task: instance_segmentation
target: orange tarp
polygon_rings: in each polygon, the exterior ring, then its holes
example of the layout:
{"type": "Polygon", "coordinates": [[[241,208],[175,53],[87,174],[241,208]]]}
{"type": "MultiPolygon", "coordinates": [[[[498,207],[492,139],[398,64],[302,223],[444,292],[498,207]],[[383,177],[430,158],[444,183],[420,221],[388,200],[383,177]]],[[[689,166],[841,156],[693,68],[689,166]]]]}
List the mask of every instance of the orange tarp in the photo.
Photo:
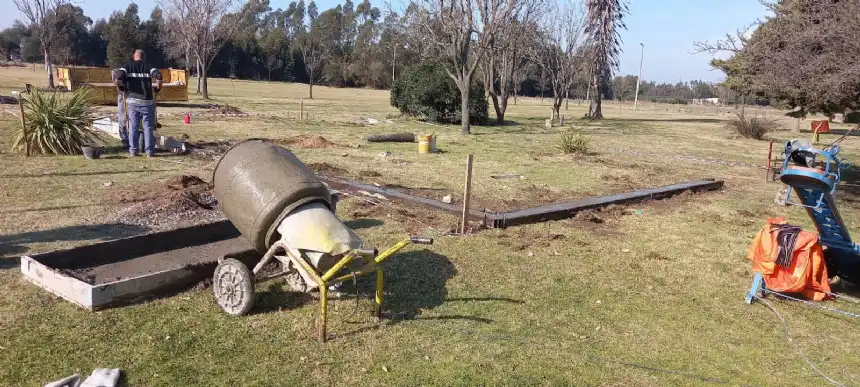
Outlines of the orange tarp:
{"type": "Polygon", "coordinates": [[[752,262],[753,270],[762,274],[767,288],[778,292],[802,294],[806,298],[817,301],[828,299],[830,291],[829,281],[822,248],[819,242],[817,233],[806,231],[800,231],[797,237],[792,254],[792,261],[788,267],[779,266],[776,262],[779,251],[779,246],[777,240],[778,226],[786,223],[783,217],[768,219],[765,226],[756,236],[748,252],[748,257],[752,262]]]}

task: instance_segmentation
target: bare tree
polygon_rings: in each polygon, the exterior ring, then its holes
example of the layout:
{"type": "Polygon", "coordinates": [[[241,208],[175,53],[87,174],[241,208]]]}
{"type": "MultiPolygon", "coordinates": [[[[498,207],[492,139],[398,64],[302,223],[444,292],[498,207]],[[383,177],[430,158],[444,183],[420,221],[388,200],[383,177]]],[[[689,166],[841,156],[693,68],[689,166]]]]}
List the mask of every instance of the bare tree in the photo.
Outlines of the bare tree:
{"type": "Polygon", "coordinates": [[[160,0],[160,4],[171,23],[168,24],[167,29],[177,42],[187,41],[191,51],[198,61],[199,71],[198,75],[202,88],[202,94],[205,99],[209,98],[208,93],[207,70],[210,65],[227,40],[235,34],[239,26],[240,15],[231,15],[236,6],[235,0],[160,0]]]}
{"type": "Polygon", "coordinates": [[[584,39],[583,31],[584,21],[584,14],[582,9],[577,7],[572,3],[567,3],[564,7],[547,16],[541,23],[543,27],[538,33],[539,38],[529,51],[532,61],[537,64],[546,75],[553,90],[552,113],[552,120],[557,120],[560,116],[560,107],[568,92],[576,80],[577,75],[583,67],[584,39]]]}
{"type": "Polygon", "coordinates": [[[319,40],[317,35],[312,26],[309,29],[301,31],[295,39],[298,50],[301,54],[309,80],[309,98],[313,100],[313,87],[321,68],[325,52],[319,40]]]}
{"type": "Polygon", "coordinates": [[[528,63],[526,54],[527,47],[531,46],[534,40],[535,25],[529,19],[537,13],[529,12],[523,12],[520,20],[514,20],[509,24],[501,28],[491,45],[486,58],[481,65],[485,90],[492,102],[496,115],[498,124],[504,124],[504,119],[509,99],[513,92],[518,87],[515,83],[515,75],[519,69],[521,74],[528,63]]]}
{"type": "Polygon", "coordinates": [[[603,119],[601,104],[602,98],[607,90],[613,72],[619,65],[618,59],[621,44],[620,29],[627,29],[622,19],[628,11],[627,0],[586,0],[587,15],[585,31],[589,36],[592,77],[592,99],[586,118],[593,119],[603,119]]]}
{"type": "Polygon", "coordinates": [[[417,20],[417,29],[412,31],[415,37],[422,39],[446,62],[446,70],[457,86],[461,95],[461,131],[465,134],[471,134],[469,118],[469,96],[474,74],[482,60],[492,48],[493,43],[501,30],[520,18],[522,12],[528,9],[527,4],[533,4],[534,0],[413,0],[409,6],[419,9],[417,20]]]}
{"type": "MultiPolygon", "coordinates": [[[[192,69],[195,65],[197,61],[192,52],[191,46],[192,42],[192,32],[188,25],[184,25],[182,21],[189,17],[190,10],[187,8],[187,4],[183,2],[179,13],[169,13],[165,15],[164,33],[159,36],[159,45],[168,57],[178,61],[184,58],[184,68],[189,75],[193,73],[192,69]]],[[[199,92],[199,81],[198,83],[198,94],[199,92]]]]}
{"type": "Polygon", "coordinates": [[[40,43],[44,57],[44,63],[48,78],[48,88],[54,88],[54,81],[52,63],[52,51],[53,45],[56,41],[60,28],[65,22],[64,18],[70,17],[71,13],[67,12],[58,12],[61,6],[69,2],[66,0],[13,0],[13,2],[29,23],[40,43]]]}
{"type": "Polygon", "coordinates": [[[526,61],[525,65],[514,69],[512,75],[512,91],[514,98],[514,105],[518,104],[517,103],[517,97],[522,88],[522,84],[527,80],[534,76],[536,67],[532,62],[526,61]]]}

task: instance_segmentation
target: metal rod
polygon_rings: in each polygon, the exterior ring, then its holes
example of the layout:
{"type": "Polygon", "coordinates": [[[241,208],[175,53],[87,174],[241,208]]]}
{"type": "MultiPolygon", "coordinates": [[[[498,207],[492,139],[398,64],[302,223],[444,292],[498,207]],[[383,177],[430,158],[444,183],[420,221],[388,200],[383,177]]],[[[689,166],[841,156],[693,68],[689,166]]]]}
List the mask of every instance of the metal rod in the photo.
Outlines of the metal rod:
{"type": "Polygon", "coordinates": [[[772,167],[771,166],[772,153],[774,140],[771,140],[769,145],[769,149],[767,161],[766,176],[766,182],[770,180],[770,175],[772,167]]]}
{"type": "Polygon", "coordinates": [[[355,252],[350,252],[340,260],[322,276],[322,280],[325,282],[329,281],[331,278],[345,266],[353,260],[356,256],[355,252]]]}
{"type": "Polygon", "coordinates": [[[466,174],[464,191],[463,208],[460,227],[460,233],[465,234],[468,228],[468,224],[472,179],[473,155],[469,154],[466,160],[466,174]]]}
{"type": "Polygon", "coordinates": [[[321,306],[321,319],[319,327],[319,335],[318,339],[322,342],[326,342],[327,318],[327,292],[328,290],[326,286],[320,286],[321,306]]]}
{"type": "Polygon", "coordinates": [[[644,43],[640,43],[641,47],[640,63],[639,74],[637,78],[636,91],[635,90],[634,105],[634,110],[637,109],[638,105],[638,97],[640,86],[641,79],[642,75],[642,71],[644,60],[644,43]]]}
{"type": "Polygon", "coordinates": [[[382,269],[377,270],[376,286],[375,303],[375,316],[378,320],[382,318],[382,305],[383,297],[384,277],[382,269]]]}
{"type": "Polygon", "coordinates": [[[25,149],[25,154],[28,158],[31,154],[30,149],[30,140],[28,137],[28,131],[26,125],[26,121],[24,109],[23,104],[23,93],[18,93],[18,103],[21,116],[22,134],[23,134],[25,149]]]}

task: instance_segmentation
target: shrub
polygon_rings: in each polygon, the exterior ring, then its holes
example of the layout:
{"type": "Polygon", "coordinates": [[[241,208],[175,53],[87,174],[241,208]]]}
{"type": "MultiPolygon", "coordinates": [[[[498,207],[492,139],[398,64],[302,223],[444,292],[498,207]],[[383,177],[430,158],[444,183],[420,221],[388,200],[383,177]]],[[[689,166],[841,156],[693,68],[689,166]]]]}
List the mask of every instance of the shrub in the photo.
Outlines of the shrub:
{"type": "Polygon", "coordinates": [[[736,118],[731,118],[727,124],[727,127],[735,131],[744,138],[762,140],[767,133],[776,130],[778,126],[778,122],[762,117],[747,117],[738,113],[736,118]]]}
{"type": "MultiPolygon", "coordinates": [[[[461,118],[460,110],[461,104],[460,91],[439,62],[428,61],[420,64],[404,72],[394,83],[391,94],[391,104],[399,109],[402,113],[425,118],[430,121],[448,123],[459,123],[461,118]]],[[[482,84],[476,83],[470,88],[469,107],[469,119],[471,124],[485,124],[488,119],[488,104],[484,96],[484,90],[482,84]]]]}
{"type": "Polygon", "coordinates": [[[25,144],[29,144],[30,152],[45,154],[60,154],[69,155],[82,153],[81,146],[92,144],[100,142],[100,137],[91,127],[94,115],[92,104],[92,90],[88,88],[82,88],[70,93],[54,92],[45,92],[34,88],[24,96],[25,117],[27,132],[19,128],[13,148],[18,151],[25,150],[25,144]]]}
{"type": "Polygon", "coordinates": [[[580,154],[584,155],[588,153],[589,139],[581,134],[576,134],[569,132],[565,132],[560,135],[559,142],[559,146],[565,154],[580,154]]]}

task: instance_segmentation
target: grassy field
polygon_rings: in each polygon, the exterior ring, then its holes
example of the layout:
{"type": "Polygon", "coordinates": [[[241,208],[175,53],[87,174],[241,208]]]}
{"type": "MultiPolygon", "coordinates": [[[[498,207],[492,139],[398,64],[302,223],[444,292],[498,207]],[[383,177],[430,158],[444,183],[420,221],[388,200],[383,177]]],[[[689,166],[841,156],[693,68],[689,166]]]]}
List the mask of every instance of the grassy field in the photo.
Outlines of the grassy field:
{"type": "MultiPolygon", "coordinates": [[[[567,128],[544,129],[550,101],[522,98],[510,109],[507,126],[474,127],[474,136],[461,136],[455,126],[431,126],[400,117],[389,105],[389,92],[315,87],[313,100],[303,100],[311,119],[297,119],[306,85],[212,79],[212,100],[254,114],[246,118],[197,119],[186,127],[179,115],[162,118],[163,134],[188,134],[192,141],[260,137],[279,139],[315,132],[340,146],[326,149],[294,149],[305,163],[325,164],[364,182],[399,185],[459,196],[466,154],[474,154],[475,193],[479,206],[494,209],[540,201],[585,197],[710,177],[726,181],[724,190],[631,206],[642,214],[599,213],[602,223],[577,219],[480,232],[463,237],[439,236],[454,218],[425,219],[423,210],[401,217],[384,209],[369,212],[357,198],[345,198],[337,211],[370,246],[387,246],[411,232],[438,237],[435,246],[405,251],[391,260],[387,273],[388,321],[373,324],[370,299],[362,298],[358,315],[352,299],[332,301],[329,332],[336,337],[325,345],[312,339],[319,306],[273,282],[258,288],[258,306],[250,316],[233,318],[222,313],[209,290],[199,290],[134,306],[94,313],[86,312],[22,280],[16,257],[149,231],[111,221],[124,204],[115,200],[114,190],[151,187],[178,173],[208,177],[207,165],[187,159],[188,165],[126,157],[89,161],[79,157],[24,157],[8,150],[18,121],[8,115],[0,120],[0,381],[5,385],[40,385],[76,372],[87,374],[95,367],[122,367],[133,386],[194,385],[606,385],[645,386],[726,384],[763,386],[820,385],[825,383],[797,353],[776,316],[763,306],[742,303],[752,277],[746,249],[768,216],[786,216],[791,222],[812,227],[803,210],[776,206],[773,201],[780,184],[765,182],[764,171],[743,164],[723,165],[708,160],[765,164],[768,142],[740,139],[723,126],[731,110],[650,106],[635,111],[624,105],[605,104],[606,121],[591,123],[569,118],[567,128]],[[440,154],[418,155],[415,144],[373,144],[363,141],[368,134],[400,131],[437,135],[440,154]],[[560,133],[569,129],[591,139],[589,156],[563,155],[556,145],[560,133]],[[489,175],[515,173],[526,178],[497,180],[489,175]],[[360,123],[368,117],[380,120],[378,126],[360,123]]],[[[823,373],[847,385],[860,385],[860,333],[857,322],[777,300],[796,344],[823,373]]],[[[0,68],[0,94],[43,79],[30,69],[0,68]]],[[[860,223],[860,204],[849,186],[839,197],[843,217],[853,232],[860,223]]],[[[843,147],[846,161],[860,160],[860,139],[847,138],[843,147]]],[[[186,106],[159,108],[160,113],[203,110],[197,97],[186,106]]],[[[565,115],[581,118],[587,106],[573,101],[565,115]]],[[[771,135],[780,142],[793,136],[785,129],[771,135]]],[[[857,305],[836,304],[858,312],[857,305]]],[[[755,111],[777,117],[778,111],[755,111]]]]}

